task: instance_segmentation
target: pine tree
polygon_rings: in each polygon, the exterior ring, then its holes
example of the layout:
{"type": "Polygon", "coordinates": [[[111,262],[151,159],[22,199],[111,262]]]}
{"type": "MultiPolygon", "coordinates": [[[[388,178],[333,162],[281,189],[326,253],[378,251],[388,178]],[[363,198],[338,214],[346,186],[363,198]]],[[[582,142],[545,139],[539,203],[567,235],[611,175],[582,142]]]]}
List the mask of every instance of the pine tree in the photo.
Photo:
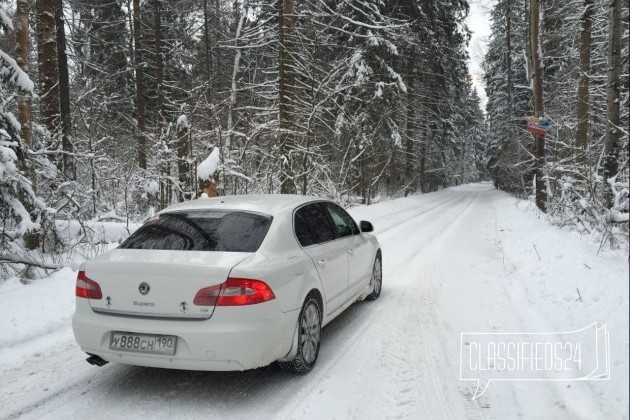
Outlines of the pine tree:
{"type": "MultiPolygon", "coordinates": [[[[34,93],[34,84],[13,58],[0,49],[0,108],[0,217],[3,227],[0,242],[0,260],[5,261],[20,258],[22,245],[19,241],[23,240],[23,246],[28,249],[33,249],[39,246],[37,232],[41,226],[41,219],[47,208],[44,202],[36,196],[30,180],[21,169],[26,167],[27,154],[29,150],[29,145],[24,143],[20,135],[21,127],[11,109],[16,93],[30,95],[34,93]]],[[[7,33],[13,29],[12,23],[4,10],[0,8],[0,33],[7,33]]]]}

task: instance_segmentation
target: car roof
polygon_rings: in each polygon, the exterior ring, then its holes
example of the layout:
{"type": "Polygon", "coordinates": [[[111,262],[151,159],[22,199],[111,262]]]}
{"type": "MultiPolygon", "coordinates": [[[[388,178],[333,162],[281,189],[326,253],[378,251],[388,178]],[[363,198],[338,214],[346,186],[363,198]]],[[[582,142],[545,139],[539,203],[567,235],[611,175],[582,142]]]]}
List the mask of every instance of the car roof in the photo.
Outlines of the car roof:
{"type": "Polygon", "coordinates": [[[273,215],[279,212],[297,207],[302,204],[314,201],[329,200],[318,197],[286,194],[249,194],[245,195],[222,196],[210,198],[201,198],[173,205],[161,211],[161,213],[179,210],[214,209],[222,209],[243,210],[269,214],[273,215]]]}

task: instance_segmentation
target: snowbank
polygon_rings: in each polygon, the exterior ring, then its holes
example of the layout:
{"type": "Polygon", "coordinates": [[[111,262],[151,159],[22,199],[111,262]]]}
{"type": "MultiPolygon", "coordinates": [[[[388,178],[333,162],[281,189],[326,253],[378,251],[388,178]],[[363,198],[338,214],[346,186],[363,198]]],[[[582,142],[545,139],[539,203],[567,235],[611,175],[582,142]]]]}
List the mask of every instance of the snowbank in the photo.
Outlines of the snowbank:
{"type": "Polygon", "coordinates": [[[24,285],[16,278],[12,278],[0,284],[0,305],[1,311],[0,322],[0,349],[6,349],[52,333],[69,325],[74,310],[76,273],[67,267],[54,273],[50,277],[34,281],[30,284],[24,285]]]}

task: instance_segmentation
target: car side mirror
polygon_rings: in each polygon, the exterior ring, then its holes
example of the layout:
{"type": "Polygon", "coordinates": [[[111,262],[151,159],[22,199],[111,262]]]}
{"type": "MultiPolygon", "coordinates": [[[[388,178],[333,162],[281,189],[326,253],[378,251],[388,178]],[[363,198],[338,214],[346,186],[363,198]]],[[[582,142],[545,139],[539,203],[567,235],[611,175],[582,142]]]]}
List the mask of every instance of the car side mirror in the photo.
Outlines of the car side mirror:
{"type": "Polygon", "coordinates": [[[366,232],[371,232],[374,230],[373,226],[370,222],[366,221],[360,221],[360,230],[363,232],[368,233],[366,232]]]}

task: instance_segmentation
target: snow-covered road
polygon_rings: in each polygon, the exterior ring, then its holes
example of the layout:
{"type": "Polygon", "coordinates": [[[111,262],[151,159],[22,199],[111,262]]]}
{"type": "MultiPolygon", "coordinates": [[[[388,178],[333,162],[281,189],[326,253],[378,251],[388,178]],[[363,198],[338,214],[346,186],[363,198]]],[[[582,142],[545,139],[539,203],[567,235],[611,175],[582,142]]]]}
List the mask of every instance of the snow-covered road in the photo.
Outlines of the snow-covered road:
{"type": "MultiPolygon", "coordinates": [[[[383,294],[377,301],[357,303],[324,329],[320,357],[314,371],[302,377],[272,367],[239,373],[216,373],[160,370],[112,364],[99,368],[88,365],[73,339],[69,323],[73,302],[74,272],[67,268],[36,285],[25,287],[9,282],[0,287],[0,335],[0,373],[0,418],[98,419],[103,418],[245,418],[379,419],[386,418],[434,419],[537,418],[561,419],[628,418],[628,260],[623,251],[597,253],[597,246],[571,232],[550,226],[531,206],[494,190],[490,184],[474,184],[352,209],[354,217],[372,221],[382,245],[384,264],[383,294]],[[469,332],[571,331],[596,322],[607,325],[611,335],[611,381],[508,382],[491,383],[485,394],[473,401],[474,382],[460,381],[460,333],[469,332]],[[22,312],[44,316],[40,323],[50,327],[38,330],[36,335],[21,332],[22,312]],[[57,308],[40,310],[37,303],[48,293],[57,308]]],[[[28,330],[38,321],[32,319],[23,323],[28,330]]]]}

